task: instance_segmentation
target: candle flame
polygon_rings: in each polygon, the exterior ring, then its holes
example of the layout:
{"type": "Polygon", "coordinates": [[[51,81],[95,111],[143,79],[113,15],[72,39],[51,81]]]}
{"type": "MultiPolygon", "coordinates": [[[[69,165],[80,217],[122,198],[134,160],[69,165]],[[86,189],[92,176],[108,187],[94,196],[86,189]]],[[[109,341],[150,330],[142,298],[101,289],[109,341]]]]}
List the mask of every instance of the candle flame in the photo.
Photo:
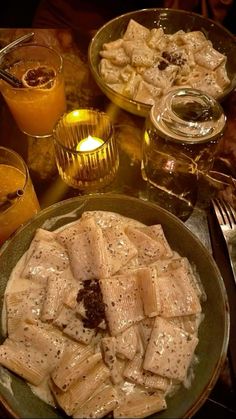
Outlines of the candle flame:
{"type": "Polygon", "coordinates": [[[101,146],[104,142],[103,140],[97,137],[93,137],[89,135],[88,136],[88,137],[80,141],[76,148],[77,151],[92,151],[96,149],[101,146]]]}

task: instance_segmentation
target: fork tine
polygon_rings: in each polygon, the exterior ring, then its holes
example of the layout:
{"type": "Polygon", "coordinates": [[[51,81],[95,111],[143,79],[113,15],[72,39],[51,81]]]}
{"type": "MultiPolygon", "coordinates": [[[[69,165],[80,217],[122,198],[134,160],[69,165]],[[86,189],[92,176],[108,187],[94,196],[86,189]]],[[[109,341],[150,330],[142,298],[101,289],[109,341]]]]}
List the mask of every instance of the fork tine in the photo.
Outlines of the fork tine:
{"type": "Polygon", "coordinates": [[[222,199],[213,199],[212,202],[218,219],[221,225],[228,225],[232,230],[236,225],[236,217],[234,209],[232,207],[226,200],[222,199]]]}
{"type": "Polygon", "coordinates": [[[232,206],[227,201],[223,200],[223,203],[225,207],[228,219],[232,229],[233,228],[234,228],[236,224],[236,219],[235,212],[232,206]]]}
{"type": "Polygon", "coordinates": [[[227,219],[226,221],[223,211],[222,213],[222,208],[220,204],[218,199],[214,198],[216,199],[212,199],[212,203],[215,211],[215,213],[220,225],[224,225],[227,223],[227,219]]]}

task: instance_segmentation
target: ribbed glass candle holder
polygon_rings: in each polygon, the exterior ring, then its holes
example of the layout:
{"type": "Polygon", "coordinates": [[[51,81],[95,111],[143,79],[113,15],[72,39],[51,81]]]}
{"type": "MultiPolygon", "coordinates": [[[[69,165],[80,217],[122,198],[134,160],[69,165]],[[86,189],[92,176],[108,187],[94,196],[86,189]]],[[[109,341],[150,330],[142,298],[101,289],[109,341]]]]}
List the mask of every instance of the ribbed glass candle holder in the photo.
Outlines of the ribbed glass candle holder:
{"type": "Polygon", "coordinates": [[[117,172],[119,164],[119,156],[113,126],[109,117],[106,113],[90,109],[79,109],[63,115],[56,125],[53,133],[55,150],[55,156],[58,170],[61,177],[68,185],[83,191],[95,191],[105,187],[113,180],[117,172]]]}

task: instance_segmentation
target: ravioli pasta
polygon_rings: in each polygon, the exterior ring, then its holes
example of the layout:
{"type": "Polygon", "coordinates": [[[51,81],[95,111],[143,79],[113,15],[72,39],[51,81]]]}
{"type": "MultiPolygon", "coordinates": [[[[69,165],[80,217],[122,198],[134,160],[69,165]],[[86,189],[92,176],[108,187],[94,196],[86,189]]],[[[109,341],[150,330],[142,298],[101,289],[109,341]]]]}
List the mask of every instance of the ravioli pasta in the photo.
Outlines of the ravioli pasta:
{"type": "Polygon", "coordinates": [[[195,350],[198,344],[198,328],[203,319],[202,306],[206,297],[198,276],[186,258],[173,251],[168,242],[161,225],[148,226],[115,213],[102,211],[87,211],[76,221],[52,232],[38,228],[28,250],[22,257],[12,272],[4,297],[6,338],[0,348],[0,364],[22,377],[31,387],[34,393],[53,406],[62,408],[66,414],[75,418],[101,418],[112,412],[114,418],[141,418],[168,408],[168,399],[182,386],[190,385],[189,378],[193,373],[196,360],[195,350]]]}
{"type": "Polygon", "coordinates": [[[202,31],[185,32],[181,30],[173,34],[166,34],[162,28],[149,29],[135,21],[131,19],[122,38],[104,44],[100,52],[101,60],[99,64],[99,73],[109,87],[129,98],[147,104],[152,105],[171,89],[181,87],[191,87],[205,92],[217,99],[230,84],[226,69],[226,56],[215,49],[202,31]]]}

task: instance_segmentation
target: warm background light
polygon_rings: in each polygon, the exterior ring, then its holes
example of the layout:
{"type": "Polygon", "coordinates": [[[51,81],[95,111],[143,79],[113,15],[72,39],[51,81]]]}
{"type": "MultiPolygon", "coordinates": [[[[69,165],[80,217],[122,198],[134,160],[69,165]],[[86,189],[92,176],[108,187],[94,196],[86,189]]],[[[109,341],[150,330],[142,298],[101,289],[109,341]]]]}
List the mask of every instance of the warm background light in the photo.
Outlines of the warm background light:
{"type": "Polygon", "coordinates": [[[89,113],[88,110],[84,109],[79,109],[69,112],[65,117],[65,122],[69,124],[71,124],[79,122],[88,122],[90,119],[91,118],[89,113]]]}

